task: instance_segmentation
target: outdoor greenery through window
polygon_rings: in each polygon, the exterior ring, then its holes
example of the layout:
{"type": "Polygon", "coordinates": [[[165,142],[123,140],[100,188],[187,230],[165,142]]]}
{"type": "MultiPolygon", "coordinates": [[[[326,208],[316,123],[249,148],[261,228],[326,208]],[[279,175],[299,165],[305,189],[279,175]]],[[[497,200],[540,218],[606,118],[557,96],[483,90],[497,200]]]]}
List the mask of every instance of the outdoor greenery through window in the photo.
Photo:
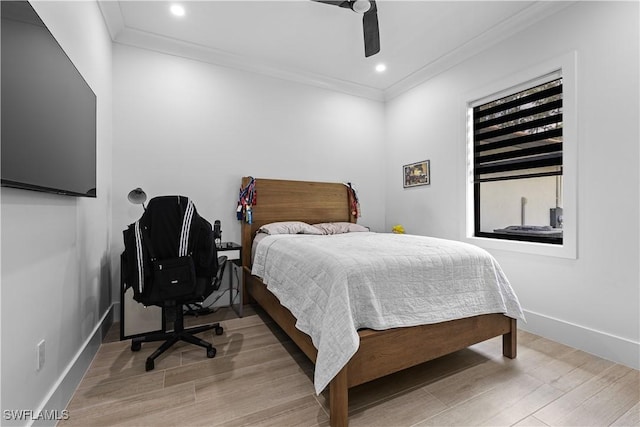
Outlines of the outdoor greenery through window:
{"type": "Polygon", "coordinates": [[[562,188],[563,158],[562,79],[558,78],[495,100],[473,107],[474,193],[474,218],[475,236],[558,244],[562,244],[562,188]]]}

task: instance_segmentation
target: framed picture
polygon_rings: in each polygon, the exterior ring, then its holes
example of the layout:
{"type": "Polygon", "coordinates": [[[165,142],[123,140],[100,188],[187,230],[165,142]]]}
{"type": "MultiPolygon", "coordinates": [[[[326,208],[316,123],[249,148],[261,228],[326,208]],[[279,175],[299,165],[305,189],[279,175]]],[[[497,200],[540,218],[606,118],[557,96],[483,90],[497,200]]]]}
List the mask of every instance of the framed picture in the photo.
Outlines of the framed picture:
{"type": "Polygon", "coordinates": [[[430,160],[423,161],[406,165],[403,166],[403,184],[404,188],[426,185],[430,185],[430,160]]]}

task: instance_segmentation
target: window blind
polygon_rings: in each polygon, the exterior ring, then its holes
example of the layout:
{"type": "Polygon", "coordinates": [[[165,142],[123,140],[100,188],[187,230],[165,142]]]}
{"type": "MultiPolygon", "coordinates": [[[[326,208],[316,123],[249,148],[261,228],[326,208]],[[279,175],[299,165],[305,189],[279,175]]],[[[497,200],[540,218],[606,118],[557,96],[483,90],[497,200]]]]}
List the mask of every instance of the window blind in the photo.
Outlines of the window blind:
{"type": "Polygon", "coordinates": [[[476,183],[492,181],[547,176],[562,175],[562,78],[554,80],[478,106],[473,107],[474,163],[474,179],[476,183]]]}

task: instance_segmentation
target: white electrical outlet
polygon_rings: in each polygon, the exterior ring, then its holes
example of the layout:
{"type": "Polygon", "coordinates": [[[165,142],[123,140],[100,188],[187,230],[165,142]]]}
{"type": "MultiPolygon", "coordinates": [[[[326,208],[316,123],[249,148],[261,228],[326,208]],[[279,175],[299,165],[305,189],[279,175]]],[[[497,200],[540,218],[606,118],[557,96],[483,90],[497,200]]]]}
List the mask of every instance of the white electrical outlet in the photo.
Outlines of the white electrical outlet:
{"type": "Polygon", "coordinates": [[[36,351],[36,371],[40,371],[44,365],[45,361],[45,340],[43,339],[37,344],[36,351]]]}

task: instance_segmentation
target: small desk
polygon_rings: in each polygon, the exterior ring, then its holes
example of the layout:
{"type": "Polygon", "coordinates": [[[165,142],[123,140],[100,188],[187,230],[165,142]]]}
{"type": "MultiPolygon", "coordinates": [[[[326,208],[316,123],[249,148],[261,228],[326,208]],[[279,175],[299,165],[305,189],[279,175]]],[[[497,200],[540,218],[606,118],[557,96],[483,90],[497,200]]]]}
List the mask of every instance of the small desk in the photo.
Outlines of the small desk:
{"type": "Polygon", "coordinates": [[[215,245],[219,256],[225,255],[229,257],[227,261],[227,265],[229,281],[229,305],[236,313],[239,317],[243,317],[243,308],[242,291],[241,287],[242,281],[241,277],[242,273],[241,263],[242,257],[242,246],[234,242],[222,242],[215,245]],[[228,251],[238,251],[238,258],[232,258],[228,255],[221,253],[228,251]],[[238,279],[234,280],[234,275],[238,279]],[[236,286],[234,288],[234,281],[236,286]]]}

